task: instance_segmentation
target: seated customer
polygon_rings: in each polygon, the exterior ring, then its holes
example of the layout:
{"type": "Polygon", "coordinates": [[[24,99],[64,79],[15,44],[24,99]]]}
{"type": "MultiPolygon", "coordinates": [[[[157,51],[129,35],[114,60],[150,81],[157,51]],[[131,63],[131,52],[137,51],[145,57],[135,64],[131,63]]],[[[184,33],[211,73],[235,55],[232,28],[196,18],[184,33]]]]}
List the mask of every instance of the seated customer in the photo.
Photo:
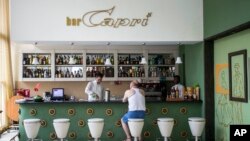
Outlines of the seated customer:
{"type": "Polygon", "coordinates": [[[176,84],[172,87],[173,88],[171,89],[178,90],[179,94],[179,98],[184,98],[184,87],[181,83],[180,85],[180,76],[179,75],[175,75],[174,78],[174,84],[176,84]]]}
{"type": "MultiPolygon", "coordinates": [[[[131,118],[137,118],[144,119],[145,115],[145,108],[146,110],[145,103],[145,92],[142,90],[138,88],[138,81],[132,81],[130,84],[130,89],[126,91],[123,98],[123,102],[127,102],[128,100],[128,112],[122,117],[121,121],[123,129],[126,135],[127,139],[123,141],[132,141],[130,132],[128,126],[128,119],[131,118]]],[[[138,140],[141,140],[141,136],[140,139],[138,140]]]]}

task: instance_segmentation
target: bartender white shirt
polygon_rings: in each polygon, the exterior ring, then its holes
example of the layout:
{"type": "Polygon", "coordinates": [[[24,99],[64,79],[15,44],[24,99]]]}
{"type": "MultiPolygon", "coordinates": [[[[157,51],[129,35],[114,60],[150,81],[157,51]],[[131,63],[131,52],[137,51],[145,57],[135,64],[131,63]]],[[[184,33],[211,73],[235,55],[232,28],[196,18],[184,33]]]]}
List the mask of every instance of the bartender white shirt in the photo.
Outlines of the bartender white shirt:
{"type": "Polygon", "coordinates": [[[183,98],[184,96],[184,86],[180,84],[177,84],[172,87],[173,88],[176,90],[178,87],[179,93],[179,98],[183,98]]]}
{"type": "Polygon", "coordinates": [[[88,96],[88,101],[94,101],[99,100],[102,101],[104,97],[104,92],[105,94],[104,88],[100,83],[99,85],[95,79],[94,81],[88,82],[88,83],[85,89],[85,92],[88,96]],[[98,94],[99,99],[98,100],[96,94],[97,96],[98,94]]]}

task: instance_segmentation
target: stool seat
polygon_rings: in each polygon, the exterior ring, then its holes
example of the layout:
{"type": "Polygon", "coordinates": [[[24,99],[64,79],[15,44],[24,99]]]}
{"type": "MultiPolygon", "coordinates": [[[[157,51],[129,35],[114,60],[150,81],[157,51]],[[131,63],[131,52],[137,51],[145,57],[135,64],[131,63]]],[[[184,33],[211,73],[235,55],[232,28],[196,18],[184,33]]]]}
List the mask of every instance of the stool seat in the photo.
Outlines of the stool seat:
{"type": "Polygon", "coordinates": [[[27,137],[27,138],[32,140],[36,138],[40,128],[41,124],[40,119],[24,119],[23,121],[25,130],[27,137]]]}
{"type": "Polygon", "coordinates": [[[164,122],[174,122],[174,118],[158,118],[157,121],[164,122]]]}
{"type": "Polygon", "coordinates": [[[99,122],[104,122],[104,119],[100,118],[92,118],[87,120],[89,121],[87,122],[96,122],[94,123],[99,122]]]}
{"type": "Polygon", "coordinates": [[[69,120],[71,119],[62,118],[60,119],[54,119],[53,122],[56,123],[63,123],[71,121],[69,120]]]}
{"type": "Polygon", "coordinates": [[[53,120],[53,124],[57,137],[62,140],[66,138],[70,124],[70,119],[62,118],[58,118],[60,119],[55,119],[53,120]]]}
{"type": "Polygon", "coordinates": [[[205,118],[197,117],[191,117],[187,119],[190,121],[203,122],[205,121],[205,118]]]}
{"type": "Polygon", "coordinates": [[[158,118],[157,121],[158,126],[160,130],[161,135],[164,137],[164,141],[167,141],[167,138],[171,136],[172,131],[174,124],[174,119],[172,118],[158,118]]]}
{"type": "Polygon", "coordinates": [[[90,118],[92,119],[88,119],[88,124],[91,135],[94,139],[95,141],[99,141],[98,140],[101,136],[103,130],[104,124],[104,119],[100,118],[90,118]]]}
{"type": "Polygon", "coordinates": [[[188,117],[189,126],[192,134],[195,138],[196,141],[198,141],[198,136],[199,138],[202,134],[205,124],[205,118],[197,117],[190,117],[189,119],[188,117]]]}
{"type": "Polygon", "coordinates": [[[131,135],[133,136],[135,141],[140,137],[144,124],[144,119],[135,119],[131,118],[129,119],[128,120],[128,124],[130,131],[131,135]]]}

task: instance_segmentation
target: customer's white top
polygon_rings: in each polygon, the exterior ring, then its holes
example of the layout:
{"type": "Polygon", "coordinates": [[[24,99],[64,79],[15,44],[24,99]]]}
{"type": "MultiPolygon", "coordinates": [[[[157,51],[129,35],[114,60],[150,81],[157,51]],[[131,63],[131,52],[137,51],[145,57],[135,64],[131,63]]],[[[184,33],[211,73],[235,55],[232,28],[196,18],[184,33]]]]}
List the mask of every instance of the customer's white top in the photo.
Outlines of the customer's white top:
{"type": "Polygon", "coordinates": [[[59,119],[54,119],[53,122],[56,123],[63,123],[71,121],[69,120],[71,119],[61,118],[59,119]]]}
{"type": "Polygon", "coordinates": [[[37,123],[41,121],[40,119],[24,119],[24,123],[37,123]]]}
{"type": "Polygon", "coordinates": [[[200,122],[206,121],[205,120],[205,118],[197,117],[192,117],[188,118],[189,121],[200,122]]]}
{"type": "Polygon", "coordinates": [[[128,98],[128,103],[129,103],[128,107],[129,111],[136,111],[140,110],[145,111],[146,107],[145,106],[145,96],[141,94],[138,88],[133,88],[134,92],[134,94],[128,98]]]}
{"type": "Polygon", "coordinates": [[[161,122],[173,122],[175,120],[172,118],[158,118],[157,120],[161,122]]]}
{"type": "Polygon", "coordinates": [[[87,120],[89,121],[87,122],[103,122],[105,120],[101,118],[92,118],[87,120]]]}

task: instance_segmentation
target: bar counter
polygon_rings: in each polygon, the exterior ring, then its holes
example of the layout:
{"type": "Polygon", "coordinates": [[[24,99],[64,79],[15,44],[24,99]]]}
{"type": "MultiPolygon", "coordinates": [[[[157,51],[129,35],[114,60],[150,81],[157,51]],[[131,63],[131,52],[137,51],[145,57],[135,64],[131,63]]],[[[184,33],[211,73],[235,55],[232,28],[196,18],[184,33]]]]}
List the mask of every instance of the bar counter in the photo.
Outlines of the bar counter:
{"type": "MultiPolygon", "coordinates": [[[[43,141],[47,141],[54,140],[56,136],[53,125],[53,119],[60,118],[70,118],[70,127],[68,133],[67,139],[70,141],[87,141],[91,139],[91,138],[87,124],[87,120],[90,118],[104,118],[105,125],[104,126],[103,132],[101,137],[101,141],[121,141],[126,138],[122,128],[120,120],[123,115],[127,112],[128,103],[123,103],[117,99],[116,101],[104,102],[73,101],[53,102],[35,102],[31,101],[17,102],[20,106],[19,126],[20,136],[20,141],[24,141],[27,140],[23,124],[23,119],[38,118],[42,120],[40,129],[38,134],[38,138],[43,139],[43,141]]],[[[188,123],[188,117],[200,117],[202,109],[202,101],[146,101],[146,116],[144,121],[144,125],[142,133],[144,141],[154,141],[161,138],[160,132],[158,128],[157,122],[157,118],[162,117],[171,117],[175,119],[175,123],[172,134],[172,139],[178,141],[186,141],[187,138],[191,138],[191,134],[188,123]]]]}

